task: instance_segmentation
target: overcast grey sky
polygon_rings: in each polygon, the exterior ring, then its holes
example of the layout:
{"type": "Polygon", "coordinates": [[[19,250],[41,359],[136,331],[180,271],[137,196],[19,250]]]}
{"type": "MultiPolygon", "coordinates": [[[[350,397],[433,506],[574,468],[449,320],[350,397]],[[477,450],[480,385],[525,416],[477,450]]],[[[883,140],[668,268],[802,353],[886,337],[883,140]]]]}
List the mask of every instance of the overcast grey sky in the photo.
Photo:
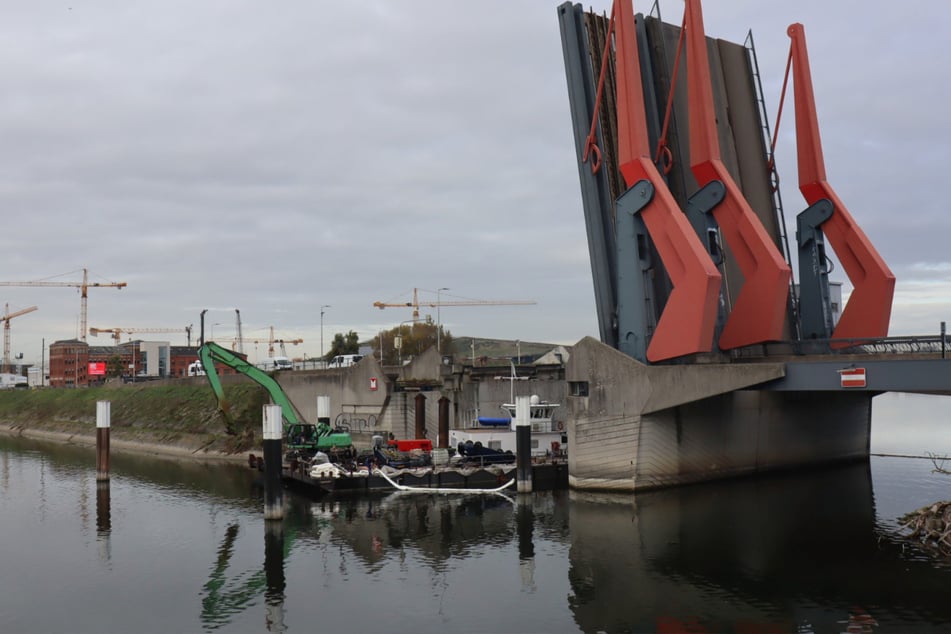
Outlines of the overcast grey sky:
{"type": "MultiPolygon", "coordinates": [[[[374,309],[373,301],[409,301],[416,286],[423,302],[435,300],[438,287],[443,300],[535,300],[536,306],[443,307],[438,314],[452,334],[570,343],[597,330],[555,2],[320,2],[296,0],[26,2],[0,1],[0,201],[6,221],[0,236],[0,281],[78,281],[87,266],[94,282],[125,281],[128,288],[89,290],[89,327],[195,327],[206,307],[217,339],[235,335],[234,308],[240,309],[246,336],[266,337],[271,325],[279,337],[305,339],[288,353],[318,355],[322,304],[325,348],[334,333],[354,329],[365,339],[411,318],[410,308],[374,309]]],[[[951,3],[911,0],[888,12],[863,2],[724,0],[703,7],[708,35],[739,42],[753,29],[771,120],[775,115],[789,42],[785,28],[796,20],[805,24],[830,182],[899,278],[890,334],[936,333],[941,320],[951,320],[951,262],[947,247],[951,218],[942,202],[949,158],[949,58],[944,50],[951,3]]],[[[0,299],[12,311],[35,305],[40,309],[12,320],[12,351],[39,364],[42,344],[78,336],[80,298],[76,288],[1,288],[0,299]]],[[[805,206],[798,192],[791,113],[780,134],[779,163],[788,220],[805,206]]],[[[680,23],[683,2],[661,1],[664,21],[680,23]]],[[[167,335],[173,343],[185,344],[185,335],[167,335]]]]}

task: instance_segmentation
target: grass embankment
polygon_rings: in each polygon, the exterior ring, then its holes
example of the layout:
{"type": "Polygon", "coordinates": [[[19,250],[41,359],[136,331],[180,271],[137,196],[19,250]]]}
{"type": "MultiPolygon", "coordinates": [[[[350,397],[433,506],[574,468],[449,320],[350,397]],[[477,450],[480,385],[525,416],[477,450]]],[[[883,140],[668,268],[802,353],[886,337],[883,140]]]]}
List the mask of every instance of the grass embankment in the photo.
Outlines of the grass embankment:
{"type": "Polygon", "coordinates": [[[225,393],[229,404],[230,422],[218,412],[216,398],[208,386],[176,385],[135,385],[74,389],[0,390],[0,425],[12,432],[27,435],[55,435],[81,442],[95,440],[97,400],[111,401],[110,439],[143,447],[164,448],[181,453],[215,453],[232,454],[242,452],[254,446],[260,435],[262,406],[269,401],[266,392],[255,384],[225,385],[225,393]]]}

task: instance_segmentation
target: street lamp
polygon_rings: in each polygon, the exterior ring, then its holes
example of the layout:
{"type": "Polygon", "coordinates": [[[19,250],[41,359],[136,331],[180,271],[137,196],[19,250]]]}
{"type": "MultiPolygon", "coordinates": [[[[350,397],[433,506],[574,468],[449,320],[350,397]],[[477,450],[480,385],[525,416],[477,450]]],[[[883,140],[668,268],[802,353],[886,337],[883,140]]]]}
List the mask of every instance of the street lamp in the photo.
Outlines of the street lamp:
{"type": "Polygon", "coordinates": [[[440,300],[440,294],[442,290],[451,290],[447,287],[437,288],[437,352],[441,352],[441,318],[440,309],[441,305],[440,300]]]}
{"type": "Polygon", "coordinates": [[[324,308],[330,308],[330,305],[320,305],[320,324],[321,334],[320,351],[320,355],[321,360],[324,360],[324,349],[323,326],[323,320],[325,312],[324,308]]]}
{"type": "Polygon", "coordinates": [[[214,341],[213,331],[214,327],[218,325],[222,325],[222,322],[216,322],[210,325],[210,335],[209,339],[210,341],[214,341]]]}

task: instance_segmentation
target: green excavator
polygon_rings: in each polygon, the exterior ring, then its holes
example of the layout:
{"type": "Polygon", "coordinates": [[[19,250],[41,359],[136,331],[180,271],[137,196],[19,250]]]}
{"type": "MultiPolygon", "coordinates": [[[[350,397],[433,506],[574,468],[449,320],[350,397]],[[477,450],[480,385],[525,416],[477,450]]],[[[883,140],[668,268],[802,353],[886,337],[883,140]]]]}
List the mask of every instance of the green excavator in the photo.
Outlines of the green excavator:
{"type": "Polygon", "coordinates": [[[328,421],[319,420],[316,424],[303,422],[302,418],[274,377],[250,363],[243,357],[211,341],[201,343],[198,352],[199,357],[207,377],[217,397],[219,410],[227,417],[229,415],[227,402],[221,382],[215,367],[216,362],[233,369],[248,377],[266,389],[273,403],[281,407],[283,416],[283,439],[285,452],[295,451],[307,453],[322,451],[332,457],[348,457],[354,453],[352,439],[348,430],[332,428],[328,421]]]}

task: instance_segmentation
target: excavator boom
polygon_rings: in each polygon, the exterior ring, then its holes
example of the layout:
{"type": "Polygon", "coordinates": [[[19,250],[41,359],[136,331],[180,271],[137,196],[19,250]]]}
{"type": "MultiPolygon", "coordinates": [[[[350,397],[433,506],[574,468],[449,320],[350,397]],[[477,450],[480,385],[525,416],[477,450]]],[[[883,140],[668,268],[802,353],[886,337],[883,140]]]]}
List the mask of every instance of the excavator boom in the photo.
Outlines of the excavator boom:
{"type": "Polygon", "coordinates": [[[219,409],[228,417],[229,408],[219,376],[215,367],[216,362],[231,368],[246,376],[266,389],[273,403],[281,407],[284,420],[285,447],[290,449],[327,450],[337,449],[348,450],[352,447],[352,439],[348,432],[331,430],[328,424],[315,425],[305,423],[277,381],[267,373],[253,365],[239,355],[213,342],[204,342],[197,352],[207,377],[218,400],[219,409]]]}

